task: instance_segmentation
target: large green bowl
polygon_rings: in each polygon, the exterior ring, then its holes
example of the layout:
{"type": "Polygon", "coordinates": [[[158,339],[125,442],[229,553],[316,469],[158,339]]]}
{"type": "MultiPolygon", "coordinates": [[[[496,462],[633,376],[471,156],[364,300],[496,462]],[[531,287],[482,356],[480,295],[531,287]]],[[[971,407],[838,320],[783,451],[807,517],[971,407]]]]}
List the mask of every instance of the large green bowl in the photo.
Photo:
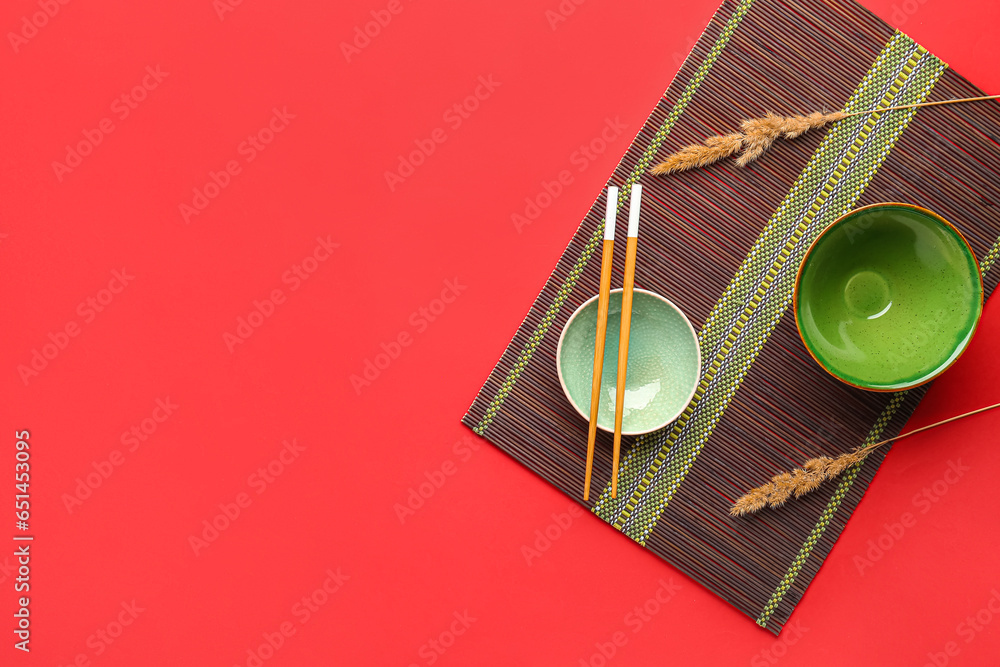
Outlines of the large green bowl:
{"type": "MultiPolygon", "coordinates": [[[[670,301],[652,292],[634,289],[622,428],[623,435],[637,435],[657,430],[677,419],[690,402],[699,383],[701,363],[699,344],[694,329],[682,312],[670,301]]],[[[579,307],[567,321],[557,345],[556,365],[561,385],[569,401],[581,416],[589,422],[590,414],[598,302],[596,295],[579,307]]],[[[614,432],[618,351],[620,334],[622,289],[617,289],[610,292],[600,404],[597,425],[603,431],[614,432]]]]}
{"type": "Polygon", "coordinates": [[[858,208],[835,221],[816,239],[804,257],[796,279],[793,305],[798,330],[809,352],[826,371],[849,384],[873,391],[897,391],[925,384],[945,371],[966,350],[981,317],[983,302],[983,286],[978,263],[967,241],[953,225],[931,211],[910,204],[886,203],[858,208]]]}

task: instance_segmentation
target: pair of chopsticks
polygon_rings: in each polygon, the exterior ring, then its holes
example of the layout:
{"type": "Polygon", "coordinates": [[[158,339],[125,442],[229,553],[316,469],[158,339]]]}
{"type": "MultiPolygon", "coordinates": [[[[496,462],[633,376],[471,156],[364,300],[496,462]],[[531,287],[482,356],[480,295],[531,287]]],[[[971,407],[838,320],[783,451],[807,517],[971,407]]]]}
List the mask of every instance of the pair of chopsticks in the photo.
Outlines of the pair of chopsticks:
{"type": "MultiPolygon", "coordinates": [[[[609,304],[614,238],[619,188],[609,185],[607,195],[605,225],[599,294],[592,390],[584,491],[584,500],[589,500],[603,369],[605,342],[609,304]]],[[[611,497],[616,498],[617,488],[629,342],[640,208],[642,185],[634,184],[631,191],[623,287],[621,323],[617,371],[614,440],[611,488],[611,497]]]]}

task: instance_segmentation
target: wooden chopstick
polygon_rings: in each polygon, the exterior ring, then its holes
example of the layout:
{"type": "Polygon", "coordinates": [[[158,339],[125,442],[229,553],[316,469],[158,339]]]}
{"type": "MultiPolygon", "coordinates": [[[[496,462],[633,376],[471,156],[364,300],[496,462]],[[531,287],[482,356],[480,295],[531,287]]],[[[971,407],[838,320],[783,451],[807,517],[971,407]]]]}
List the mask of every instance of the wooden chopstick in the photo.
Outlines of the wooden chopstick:
{"type": "Polygon", "coordinates": [[[634,183],[631,193],[622,300],[621,323],[617,371],[614,442],[612,469],[611,497],[616,499],[618,477],[626,379],[635,269],[637,250],[637,242],[642,185],[634,183]]]}
{"type": "Polygon", "coordinates": [[[591,403],[583,500],[588,501],[590,491],[602,379],[612,266],[614,237],[619,189],[614,186],[609,186],[607,192],[605,227],[599,291],[591,403]]]}

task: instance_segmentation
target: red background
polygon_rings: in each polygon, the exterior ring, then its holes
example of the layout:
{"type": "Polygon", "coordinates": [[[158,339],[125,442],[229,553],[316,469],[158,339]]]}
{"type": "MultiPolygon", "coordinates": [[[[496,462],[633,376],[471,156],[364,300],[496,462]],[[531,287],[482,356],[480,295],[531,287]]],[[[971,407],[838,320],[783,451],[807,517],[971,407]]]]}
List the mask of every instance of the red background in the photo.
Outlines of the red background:
{"type": "MultiPolygon", "coordinates": [[[[925,664],[929,653],[955,664],[988,664],[1000,657],[1000,617],[972,632],[957,627],[1000,589],[995,479],[1000,411],[903,442],[893,451],[780,639],[590,515],[579,517],[529,563],[523,552],[572,502],[490,445],[468,450],[461,418],[615,164],[716,8],[717,0],[586,2],[553,28],[547,16],[558,0],[485,3],[405,1],[380,34],[348,59],[339,45],[389,2],[286,3],[246,0],[220,17],[211,0],[152,4],[92,0],[66,4],[24,44],[1,46],[3,203],[0,225],[3,408],[0,417],[0,545],[14,534],[14,430],[31,429],[32,476],[31,649],[25,656],[4,629],[1,663],[124,665],[247,665],[248,655],[287,620],[297,629],[264,665],[428,665],[601,664],[595,654],[619,632],[627,639],[607,664],[925,664]],[[231,354],[223,337],[277,288],[287,300],[231,354]],[[390,190],[383,174],[440,127],[446,138],[414,173],[390,190]],[[573,182],[520,234],[510,219],[565,169],[573,182]],[[178,209],[233,159],[241,170],[187,225],[178,209]],[[107,117],[115,129],[60,182],[52,166],[107,117]],[[296,116],[251,163],[238,151],[241,142],[267,124],[275,107],[296,116]],[[295,291],[281,277],[327,236],[340,247],[295,291]],[[71,321],[81,329],[26,385],[17,370],[71,321]],[[251,504],[197,554],[189,541],[242,492],[251,504]],[[350,577],[303,625],[292,607],[323,584],[328,568],[350,577]],[[135,277],[91,323],[77,310],[122,268],[135,277]],[[111,105],[156,66],[169,75],[123,120],[111,105]],[[180,406],[133,453],[119,436],[153,415],[157,398],[180,406]],[[294,437],[306,449],[264,488],[248,479],[294,437]],[[357,392],[350,380],[403,332],[413,341],[357,392]],[[475,91],[481,75],[500,84],[456,129],[443,113],[475,91]],[[573,152],[599,135],[608,118],[628,128],[583,170],[573,152]],[[654,596],[663,578],[681,588],[638,628],[625,615],[654,596]],[[66,497],[117,450],[120,464],[69,512],[66,497]],[[413,514],[397,515],[409,494],[442,469],[449,474],[413,514]],[[419,312],[441,294],[448,279],[466,288],[424,327],[419,312]],[[866,554],[907,511],[916,521],[868,566],[866,554]],[[110,645],[97,638],[133,599],[142,610],[110,645]],[[475,621],[441,654],[428,645],[466,611],[475,621]],[[931,505],[913,499],[936,482],[947,492],[931,505]],[[951,460],[970,468],[953,485],[943,481],[951,460]]],[[[989,92],[1000,91],[995,2],[868,0],[867,4],[989,92]]],[[[912,421],[919,425],[998,400],[1000,304],[993,300],[972,348],[931,391],[912,421]]],[[[0,9],[0,28],[15,32],[39,4],[18,0],[0,9]]],[[[12,627],[14,573],[0,568],[1,629],[12,627]]]]}

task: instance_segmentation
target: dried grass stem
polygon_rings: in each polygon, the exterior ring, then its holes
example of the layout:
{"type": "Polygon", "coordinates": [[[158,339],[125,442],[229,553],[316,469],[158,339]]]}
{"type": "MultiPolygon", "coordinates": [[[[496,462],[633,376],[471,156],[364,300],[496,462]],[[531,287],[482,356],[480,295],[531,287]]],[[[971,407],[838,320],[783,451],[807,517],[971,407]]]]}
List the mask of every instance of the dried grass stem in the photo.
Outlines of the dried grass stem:
{"type": "Polygon", "coordinates": [[[841,111],[826,113],[815,112],[807,115],[780,116],[768,111],[764,117],[741,121],[741,132],[708,138],[701,144],[689,145],[670,155],[650,170],[652,174],[663,175],[703,167],[740,152],[736,160],[738,166],[743,167],[759,157],[779,138],[793,139],[812,129],[816,129],[848,117],[896,110],[997,99],[1000,95],[985,96],[927,102],[846,113],[841,111]]]}
{"type": "Polygon", "coordinates": [[[807,460],[802,467],[775,475],[770,482],[753,489],[735,501],[730,510],[731,516],[742,516],[753,513],[768,506],[775,507],[781,506],[794,495],[796,499],[818,488],[824,481],[835,478],[852,466],[861,462],[874,450],[884,445],[957,420],[999,407],[1000,402],[919,428],[897,437],[865,445],[833,458],[822,456],[807,460]]]}
{"type": "Polygon", "coordinates": [[[779,138],[792,139],[800,136],[811,129],[822,127],[845,117],[842,112],[822,113],[818,112],[806,115],[781,116],[768,112],[764,117],[741,122],[741,132],[707,138],[703,144],[690,145],[669,156],[650,170],[654,174],[666,174],[703,167],[740,152],[735,162],[740,166],[745,166],[760,156],[779,138]]]}

